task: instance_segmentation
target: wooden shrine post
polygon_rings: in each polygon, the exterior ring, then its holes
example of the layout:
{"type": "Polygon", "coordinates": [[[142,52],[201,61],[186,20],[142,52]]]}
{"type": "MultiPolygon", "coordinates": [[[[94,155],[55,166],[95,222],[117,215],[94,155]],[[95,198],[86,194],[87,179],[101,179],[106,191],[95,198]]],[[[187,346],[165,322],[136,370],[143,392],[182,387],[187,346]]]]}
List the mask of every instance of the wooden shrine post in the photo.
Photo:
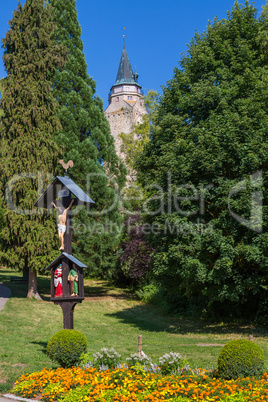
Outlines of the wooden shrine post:
{"type": "MultiPolygon", "coordinates": [[[[59,217],[58,229],[60,238],[62,243],[62,232],[63,236],[64,247],[61,246],[60,250],[62,251],[61,255],[57,258],[45,269],[51,269],[51,300],[56,304],[60,305],[63,313],[63,317],[64,329],[73,329],[73,318],[74,308],[77,303],[81,303],[84,299],[83,268],[87,267],[72,255],[71,209],[74,205],[82,205],[86,203],[95,203],[92,199],[67,176],[61,177],[57,176],[55,179],[34,205],[40,208],[44,208],[49,209],[54,207],[58,211],[59,217]],[[77,293],[70,294],[71,281],[73,282],[72,286],[78,288],[77,293]]],[[[74,163],[70,160],[67,165],[60,161],[65,170],[74,163]]]]}

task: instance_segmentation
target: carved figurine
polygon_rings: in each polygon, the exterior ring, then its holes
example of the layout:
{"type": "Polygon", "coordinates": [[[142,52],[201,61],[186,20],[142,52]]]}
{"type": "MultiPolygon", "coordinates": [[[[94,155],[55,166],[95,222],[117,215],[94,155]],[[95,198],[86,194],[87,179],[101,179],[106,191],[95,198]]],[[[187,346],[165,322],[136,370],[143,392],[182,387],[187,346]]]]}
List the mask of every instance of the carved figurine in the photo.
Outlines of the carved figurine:
{"type": "Polygon", "coordinates": [[[72,160],[69,160],[67,164],[65,164],[63,160],[59,160],[59,162],[65,170],[65,171],[67,175],[67,171],[69,167],[73,167],[74,164],[72,160]]]}
{"type": "Polygon", "coordinates": [[[70,284],[70,295],[73,296],[78,296],[78,276],[77,269],[75,264],[73,264],[73,268],[71,269],[69,273],[68,280],[70,284]]]}
{"type": "Polygon", "coordinates": [[[54,202],[50,203],[52,204],[54,208],[58,210],[58,222],[59,220],[58,227],[58,233],[61,244],[60,250],[64,251],[64,235],[66,231],[66,227],[67,213],[68,211],[71,207],[74,201],[75,200],[72,200],[68,208],[64,209],[60,207],[57,207],[54,202]]]}
{"type": "Polygon", "coordinates": [[[54,285],[56,290],[55,295],[55,297],[61,297],[63,296],[62,285],[62,264],[60,264],[56,269],[54,275],[54,285]]]}

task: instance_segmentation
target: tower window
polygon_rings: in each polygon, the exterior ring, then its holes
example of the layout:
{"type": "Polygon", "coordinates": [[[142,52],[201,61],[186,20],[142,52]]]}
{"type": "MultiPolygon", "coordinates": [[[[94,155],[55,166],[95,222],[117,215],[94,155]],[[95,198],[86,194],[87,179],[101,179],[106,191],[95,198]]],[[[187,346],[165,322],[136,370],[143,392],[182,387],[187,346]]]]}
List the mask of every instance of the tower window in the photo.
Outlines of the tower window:
{"type": "Polygon", "coordinates": [[[128,96],[128,100],[132,100],[132,96],[128,96]]]}
{"type": "Polygon", "coordinates": [[[119,97],[116,97],[116,102],[120,101],[119,100],[119,97]]]}

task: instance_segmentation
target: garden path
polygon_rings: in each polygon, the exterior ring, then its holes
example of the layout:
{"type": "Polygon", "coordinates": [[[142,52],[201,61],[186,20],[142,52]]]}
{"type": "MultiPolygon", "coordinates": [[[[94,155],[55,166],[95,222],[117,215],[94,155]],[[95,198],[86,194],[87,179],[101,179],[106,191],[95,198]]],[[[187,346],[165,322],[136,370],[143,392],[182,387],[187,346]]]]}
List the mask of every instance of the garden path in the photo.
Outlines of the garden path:
{"type": "MultiPolygon", "coordinates": [[[[0,311],[2,310],[6,303],[8,301],[11,296],[11,290],[7,287],[0,283],[0,311]]],[[[1,402],[1,399],[0,401],[1,402]]]]}
{"type": "Polygon", "coordinates": [[[14,396],[15,395],[11,395],[7,394],[5,398],[5,396],[0,397],[0,402],[11,402],[12,400],[19,401],[34,401],[32,400],[23,398],[14,396]]]}

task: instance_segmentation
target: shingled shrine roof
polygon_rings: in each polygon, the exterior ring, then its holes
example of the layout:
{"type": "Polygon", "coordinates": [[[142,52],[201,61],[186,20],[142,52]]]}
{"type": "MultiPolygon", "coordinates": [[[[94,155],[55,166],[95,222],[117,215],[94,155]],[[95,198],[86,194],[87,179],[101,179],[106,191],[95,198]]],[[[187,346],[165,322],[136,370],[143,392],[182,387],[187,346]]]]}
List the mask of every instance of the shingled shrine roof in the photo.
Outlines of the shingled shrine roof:
{"type": "Polygon", "coordinates": [[[47,270],[53,268],[59,264],[60,264],[63,259],[66,258],[70,261],[74,263],[80,268],[86,268],[87,266],[85,265],[77,259],[72,255],[68,254],[64,252],[62,252],[62,254],[58,257],[47,267],[44,269],[47,270]]]}
{"type": "Polygon", "coordinates": [[[73,205],[76,205],[86,203],[95,203],[82,189],[67,176],[63,177],[57,176],[54,180],[37,201],[34,205],[39,208],[51,208],[51,202],[58,198],[58,192],[63,190],[68,190],[75,196],[76,200],[73,205]]]}

